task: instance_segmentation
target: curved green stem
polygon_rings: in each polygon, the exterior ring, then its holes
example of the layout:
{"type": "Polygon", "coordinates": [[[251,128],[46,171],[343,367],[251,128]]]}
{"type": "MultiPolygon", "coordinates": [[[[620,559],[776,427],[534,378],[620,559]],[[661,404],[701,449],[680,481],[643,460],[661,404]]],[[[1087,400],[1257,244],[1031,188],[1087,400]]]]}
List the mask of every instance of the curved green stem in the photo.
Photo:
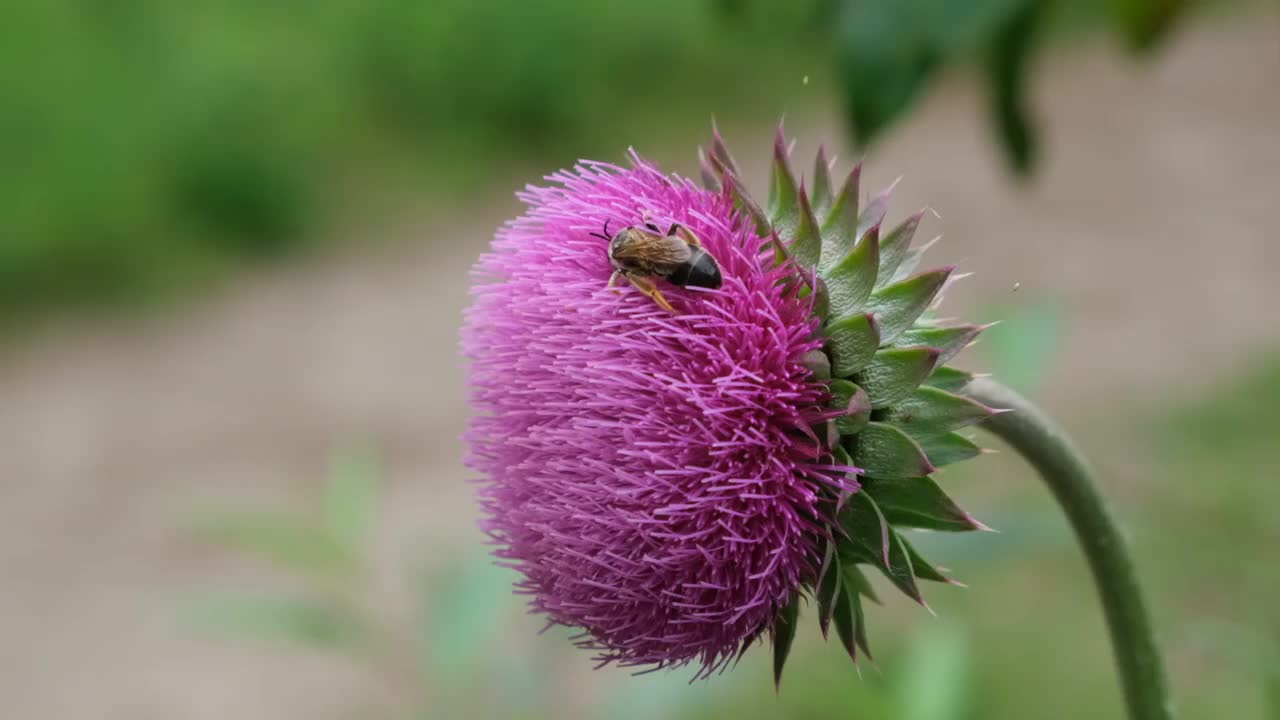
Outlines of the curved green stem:
{"type": "Polygon", "coordinates": [[[1158,651],[1148,613],[1128,548],[1093,478],[1095,474],[1062,428],[1029,401],[1010,389],[988,379],[975,379],[963,392],[990,407],[1013,410],[990,418],[983,426],[1007,442],[1038,470],[1067,516],[1090,565],[1106,616],[1130,718],[1137,720],[1170,720],[1173,716],[1162,659],[1158,651]]]}

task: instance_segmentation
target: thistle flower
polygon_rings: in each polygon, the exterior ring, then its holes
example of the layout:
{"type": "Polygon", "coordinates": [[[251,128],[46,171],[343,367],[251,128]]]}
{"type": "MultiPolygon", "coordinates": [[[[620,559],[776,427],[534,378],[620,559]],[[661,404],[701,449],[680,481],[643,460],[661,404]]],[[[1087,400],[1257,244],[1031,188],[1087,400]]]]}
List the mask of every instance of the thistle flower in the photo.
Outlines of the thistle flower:
{"type": "Polygon", "coordinates": [[[504,227],[474,270],[475,287],[462,334],[475,413],[467,433],[469,466],[479,474],[483,524],[501,561],[522,573],[519,589],[551,623],[581,629],[578,641],[603,663],[658,668],[698,663],[700,676],[722,669],[765,632],[771,633],[779,675],[795,630],[799,595],[815,595],[823,634],[832,622],[852,658],[867,647],[861,600],[872,591],[859,565],[875,565],[906,594],[922,602],[916,579],[947,580],[902,538],[897,526],[950,530],[980,529],[928,476],[939,466],[977,454],[977,445],[952,431],[991,415],[990,409],[954,394],[969,376],[941,366],[983,329],[919,319],[951,275],[951,268],[912,275],[922,250],[909,247],[921,213],[881,235],[887,192],[858,212],[858,167],[836,194],[820,151],[810,191],[796,183],[780,129],[767,214],[744,190],[735,165],[719,136],[702,160],[705,188],[662,172],[633,153],[629,168],[587,161],[519,194],[529,211],[504,227]],[[680,288],[659,281],[671,312],[626,283],[613,290],[607,242],[596,235],[608,222],[616,229],[646,223],[687,227],[719,264],[724,283],[718,289],[680,288]]]}

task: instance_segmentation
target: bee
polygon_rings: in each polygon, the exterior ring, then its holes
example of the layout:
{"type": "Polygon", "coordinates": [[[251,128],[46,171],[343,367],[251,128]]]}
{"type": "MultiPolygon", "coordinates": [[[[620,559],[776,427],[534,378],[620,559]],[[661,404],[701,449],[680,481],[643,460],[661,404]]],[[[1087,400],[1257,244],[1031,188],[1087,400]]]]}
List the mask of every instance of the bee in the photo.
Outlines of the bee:
{"type": "Polygon", "coordinates": [[[655,278],[661,278],[679,287],[719,288],[722,283],[721,271],[716,261],[692,231],[678,223],[672,223],[664,234],[655,223],[646,222],[641,226],[629,226],[610,236],[607,219],[602,233],[589,233],[608,241],[608,256],[614,271],[607,286],[614,288],[618,278],[623,277],[662,308],[674,312],[673,308],[663,296],[655,283],[655,278]]]}

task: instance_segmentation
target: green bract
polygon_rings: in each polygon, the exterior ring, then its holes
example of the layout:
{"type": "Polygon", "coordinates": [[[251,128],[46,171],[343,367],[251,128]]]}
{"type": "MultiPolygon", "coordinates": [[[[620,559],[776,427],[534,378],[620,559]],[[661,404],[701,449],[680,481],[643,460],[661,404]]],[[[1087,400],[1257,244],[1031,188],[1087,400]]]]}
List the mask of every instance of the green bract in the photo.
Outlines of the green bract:
{"type": "MultiPolygon", "coordinates": [[[[786,138],[779,127],[774,152],[768,200],[762,207],[746,190],[735,161],[717,132],[709,151],[700,151],[703,181],[711,189],[727,191],[763,237],[772,238],[778,261],[795,263],[798,281],[813,293],[825,340],[824,351],[806,359],[815,376],[829,383],[832,407],[843,413],[828,426],[827,441],[838,463],[863,469],[858,493],[831,498],[836,526],[831,528],[816,587],[802,589],[813,594],[823,636],[831,626],[855,663],[860,652],[869,655],[862,599],[876,599],[861,567],[874,566],[898,589],[923,605],[918,580],[956,583],[922,558],[902,534],[901,530],[966,531],[988,529],[957,506],[931,476],[939,467],[978,455],[982,449],[956,431],[984,420],[998,411],[958,394],[973,376],[944,365],[978,336],[986,326],[942,323],[927,315],[953,274],[954,267],[915,271],[926,247],[912,246],[924,209],[886,230],[884,223],[892,186],[860,207],[860,165],[855,166],[838,189],[831,183],[831,164],[820,148],[808,186],[792,170],[786,138]]],[[[797,626],[798,597],[794,599],[773,625],[775,679],[779,679],[797,626]]]]}

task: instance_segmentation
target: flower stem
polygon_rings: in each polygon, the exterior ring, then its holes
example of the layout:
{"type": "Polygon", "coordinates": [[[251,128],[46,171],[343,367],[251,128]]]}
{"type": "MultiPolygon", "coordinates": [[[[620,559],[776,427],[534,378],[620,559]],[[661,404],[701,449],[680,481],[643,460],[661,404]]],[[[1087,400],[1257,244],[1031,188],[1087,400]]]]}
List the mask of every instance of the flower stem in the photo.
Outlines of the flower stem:
{"type": "Polygon", "coordinates": [[[992,407],[1013,410],[990,418],[983,426],[1007,442],[1038,470],[1068,518],[1090,565],[1106,616],[1130,718],[1134,720],[1170,720],[1173,715],[1162,658],[1158,652],[1149,616],[1126,543],[1109,511],[1094,479],[1094,472],[1062,428],[1026,398],[988,378],[975,379],[965,390],[966,395],[992,407]]]}

